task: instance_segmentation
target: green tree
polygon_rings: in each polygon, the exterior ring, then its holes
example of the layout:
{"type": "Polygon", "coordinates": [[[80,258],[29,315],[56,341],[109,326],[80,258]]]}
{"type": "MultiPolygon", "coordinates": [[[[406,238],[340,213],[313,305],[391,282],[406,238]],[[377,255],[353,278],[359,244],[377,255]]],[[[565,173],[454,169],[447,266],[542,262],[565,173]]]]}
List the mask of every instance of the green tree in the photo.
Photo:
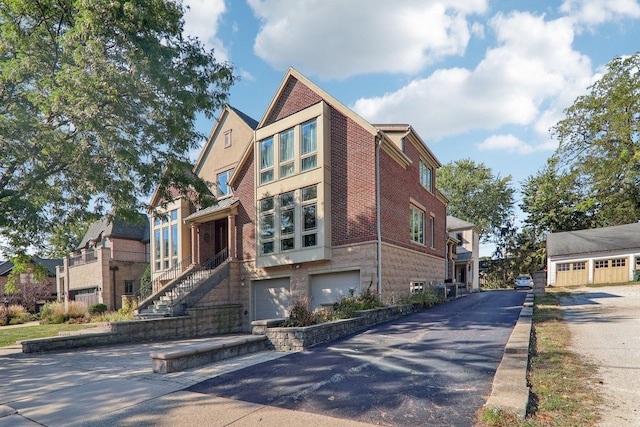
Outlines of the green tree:
{"type": "Polygon", "coordinates": [[[478,164],[470,159],[465,159],[447,163],[438,172],[438,187],[449,199],[448,214],[476,225],[480,231],[480,238],[482,242],[495,241],[498,237],[500,230],[508,223],[513,213],[514,203],[514,190],[511,185],[511,176],[504,177],[494,176],[490,168],[482,164],[478,164]]]}
{"type": "Polygon", "coordinates": [[[163,194],[174,178],[205,204],[206,185],[183,170],[189,151],[204,137],[195,130],[195,118],[201,113],[210,119],[227,99],[229,89],[235,80],[232,65],[217,62],[212,51],[207,51],[198,40],[183,36],[183,7],[181,2],[166,0],[14,0],[0,2],[0,232],[8,241],[8,251],[18,253],[30,245],[43,246],[52,231],[70,223],[70,217],[85,209],[100,215],[110,212],[122,220],[134,218],[133,212],[145,209],[143,202],[160,182],[163,194]]]}
{"type": "Polygon", "coordinates": [[[580,174],[562,171],[557,166],[558,160],[552,156],[544,167],[535,175],[529,176],[521,185],[522,202],[519,206],[526,215],[525,223],[534,233],[559,232],[598,227],[597,215],[598,203],[584,190],[588,187],[582,184],[580,174]]]}
{"type": "Polygon", "coordinates": [[[559,141],[559,148],[553,156],[568,173],[575,177],[577,186],[573,192],[589,204],[593,203],[596,209],[597,221],[601,225],[613,225],[636,222],[640,217],[640,52],[625,58],[616,58],[609,63],[603,76],[589,88],[589,92],[585,95],[578,97],[572,106],[565,111],[566,117],[552,129],[559,141]]]}

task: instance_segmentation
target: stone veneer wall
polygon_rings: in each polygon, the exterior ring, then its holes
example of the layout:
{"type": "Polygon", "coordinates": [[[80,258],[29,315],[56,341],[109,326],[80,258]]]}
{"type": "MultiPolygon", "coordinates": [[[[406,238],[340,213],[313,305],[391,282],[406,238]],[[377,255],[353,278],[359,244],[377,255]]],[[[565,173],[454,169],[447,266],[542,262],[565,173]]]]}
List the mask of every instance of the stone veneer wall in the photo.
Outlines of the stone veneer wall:
{"type": "Polygon", "coordinates": [[[431,280],[437,283],[443,283],[445,278],[445,259],[389,244],[383,243],[382,248],[382,296],[385,302],[389,302],[398,297],[407,296],[410,292],[410,282],[424,282],[427,286],[431,280]]]}
{"type": "Polygon", "coordinates": [[[358,318],[346,319],[305,327],[280,327],[285,319],[276,319],[260,320],[252,322],[254,335],[266,335],[272,346],[278,351],[299,351],[323,343],[335,340],[365,329],[380,323],[391,320],[416,312],[418,310],[413,304],[406,304],[375,309],[358,312],[358,318]]]}
{"type": "Polygon", "coordinates": [[[78,335],[60,336],[22,341],[22,351],[26,353],[59,350],[74,348],[153,341],[194,338],[231,333],[238,333],[242,331],[242,305],[238,304],[221,306],[201,307],[188,309],[186,316],[154,319],[126,321],[110,323],[111,332],[82,334],[78,335]]]}

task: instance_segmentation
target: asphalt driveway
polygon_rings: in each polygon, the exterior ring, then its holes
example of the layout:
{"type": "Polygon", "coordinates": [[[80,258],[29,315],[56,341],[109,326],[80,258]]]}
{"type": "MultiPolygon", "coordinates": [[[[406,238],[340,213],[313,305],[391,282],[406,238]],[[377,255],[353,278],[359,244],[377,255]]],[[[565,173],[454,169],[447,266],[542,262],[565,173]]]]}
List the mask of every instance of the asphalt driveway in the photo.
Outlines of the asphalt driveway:
{"type": "Polygon", "coordinates": [[[338,341],[213,378],[190,387],[187,391],[246,402],[326,415],[332,417],[375,424],[401,426],[435,425],[440,426],[460,426],[473,425],[478,410],[483,406],[490,391],[493,377],[502,357],[505,345],[517,320],[526,294],[513,291],[496,291],[473,294],[413,315],[381,325],[338,341]]]}

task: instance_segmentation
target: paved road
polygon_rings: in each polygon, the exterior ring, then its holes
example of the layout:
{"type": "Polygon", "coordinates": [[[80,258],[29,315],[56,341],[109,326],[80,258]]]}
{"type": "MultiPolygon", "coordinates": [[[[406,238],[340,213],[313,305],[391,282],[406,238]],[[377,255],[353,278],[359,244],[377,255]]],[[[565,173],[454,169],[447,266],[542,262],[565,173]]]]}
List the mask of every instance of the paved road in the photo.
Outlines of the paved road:
{"type": "Polygon", "coordinates": [[[440,426],[473,426],[477,411],[481,408],[490,392],[492,379],[503,354],[504,347],[521,310],[526,293],[509,291],[473,294],[423,312],[375,327],[365,332],[322,346],[220,376],[190,387],[188,391],[248,402],[375,424],[401,426],[435,425],[440,426]]]}
{"type": "Polygon", "coordinates": [[[261,352],[182,372],[161,375],[152,373],[149,351],[178,347],[180,342],[151,343],[46,353],[23,354],[16,348],[0,348],[0,427],[73,426],[249,426],[316,425],[342,427],[365,426],[361,422],[392,425],[472,425],[476,411],[484,403],[505,344],[521,309],[525,294],[511,291],[474,294],[331,344],[296,354],[261,352]]]}

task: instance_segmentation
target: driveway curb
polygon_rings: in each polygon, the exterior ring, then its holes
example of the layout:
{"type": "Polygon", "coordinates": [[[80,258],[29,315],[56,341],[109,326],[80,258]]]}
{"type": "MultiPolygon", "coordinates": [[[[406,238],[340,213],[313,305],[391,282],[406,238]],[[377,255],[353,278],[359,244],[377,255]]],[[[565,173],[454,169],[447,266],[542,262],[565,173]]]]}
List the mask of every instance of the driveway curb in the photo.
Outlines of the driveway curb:
{"type": "Polygon", "coordinates": [[[529,349],[532,324],[533,305],[534,297],[533,291],[528,291],[526,298],[518,320],[506,345],[504,355],[494,377],[491,394],[485,404],[485,408],[514,413],[524,419],[529,401],[529,388],[527,382],[527,372],[529,360],[529,349]]]}

